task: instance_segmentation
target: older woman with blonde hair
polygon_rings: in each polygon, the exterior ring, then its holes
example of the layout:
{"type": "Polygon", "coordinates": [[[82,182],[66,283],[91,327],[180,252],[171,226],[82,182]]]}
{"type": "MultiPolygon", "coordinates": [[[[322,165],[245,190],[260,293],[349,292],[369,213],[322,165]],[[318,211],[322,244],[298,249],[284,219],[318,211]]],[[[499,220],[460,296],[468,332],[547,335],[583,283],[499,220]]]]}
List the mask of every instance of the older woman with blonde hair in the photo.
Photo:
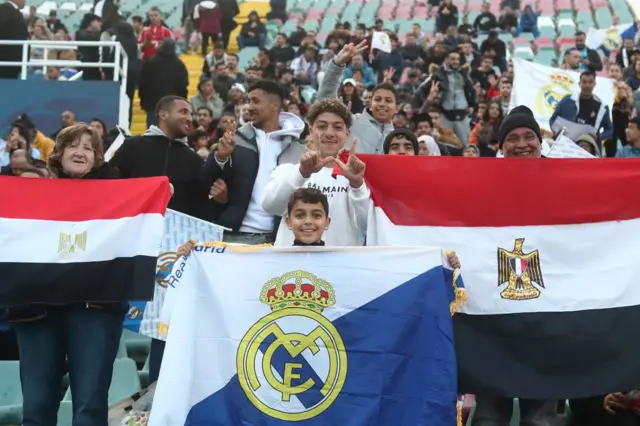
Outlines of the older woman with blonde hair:
{"type": "MultiPolygon", "coordinates": [[[[111,303],[94,303],[87,301],[62,305],[31,304],[12,308],[9,317],[16,334],[20,355],[20,371],[23,399],[23,426],[56,425],[60,399],[60,383],[68,366],[73,404],[73,426],[108,426],[108,392],[111,382],[114,361],[116,357],[122,332],[122,322],[128,305],[125,300],[111,303]]],[[[117,170],[105,163],[100,139],[92,128],[85,124],[77,124],[62,130],[58,135],[53,153],[48,159],[49,165],[59,179],[106,179],[118,177],[117,170]]],[[[66,277],[60,275],[61,286],[66,277]]]]}

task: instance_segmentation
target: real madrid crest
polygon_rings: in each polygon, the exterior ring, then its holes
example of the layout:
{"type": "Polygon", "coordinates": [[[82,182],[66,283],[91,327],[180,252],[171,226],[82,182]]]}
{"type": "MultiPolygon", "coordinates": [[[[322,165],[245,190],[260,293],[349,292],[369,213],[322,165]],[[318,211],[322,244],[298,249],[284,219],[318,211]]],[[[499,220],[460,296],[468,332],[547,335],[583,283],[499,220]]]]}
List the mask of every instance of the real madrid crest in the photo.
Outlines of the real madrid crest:
{"type": "Polygon", "coordinates": [[[342,389],[347,374],[347,354],[342,339],[331,322],[322,315],[323,310],[335,305],[335,295],[331,284],[310,273],[298,270],[270,280],[263,286],[260,301],[270,306],[272,312],[262,318],[248,330],[239,346],[236,358],[239,382],[247,397],[259,411],[274,418],[285,421],[302,421],[318,416],[332,405],[342,389]]]}
{"type": "Polygon", "coordinates": [[[558,102],[564,98],[565,96],[573,93],[574,80],[569,74],[562,72],[558,72],[550,75],[550,82],[543,87],[538,93],[536,101],[536,107],[541,116],[547,119],[549,119],[555,111],[558,102]]]}

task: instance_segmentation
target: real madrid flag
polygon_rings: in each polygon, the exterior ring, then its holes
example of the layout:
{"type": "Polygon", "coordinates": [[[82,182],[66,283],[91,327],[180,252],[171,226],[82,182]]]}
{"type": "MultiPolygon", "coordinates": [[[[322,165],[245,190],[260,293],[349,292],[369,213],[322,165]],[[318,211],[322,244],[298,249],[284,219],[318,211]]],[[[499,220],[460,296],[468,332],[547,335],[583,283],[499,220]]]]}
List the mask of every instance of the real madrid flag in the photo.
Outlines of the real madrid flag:
{"type": "MultiPolygon", "coordinates": [[[[510,104],[510,109],[522,104],[530,108],[534,113],[536,120],[541,127],[550,130],[549,120],[553,114],[557,105],[565,96],[580,93],[579,82],[579,72],[550,67],[530,62],[520,58],[513,58],[514,70],[514,84],[510,104]]],[[[614,93],[613,80],[597,76],[594,94],[611,110],[614,99],[614,93]]]]}
{"type": "Polygon", "coordinates": [[[355,426],[451,426],[456,424],[456,372],[450,306],[454,293],[451,271],[444,266],[440,248],[367,247],[351,248],[301,247],[283,249],[225,247],[198,247],[187,260],[174,309],[150,422],[150,426],[269,426],[298,424],[302,426],[350,425],[355,426]]]}

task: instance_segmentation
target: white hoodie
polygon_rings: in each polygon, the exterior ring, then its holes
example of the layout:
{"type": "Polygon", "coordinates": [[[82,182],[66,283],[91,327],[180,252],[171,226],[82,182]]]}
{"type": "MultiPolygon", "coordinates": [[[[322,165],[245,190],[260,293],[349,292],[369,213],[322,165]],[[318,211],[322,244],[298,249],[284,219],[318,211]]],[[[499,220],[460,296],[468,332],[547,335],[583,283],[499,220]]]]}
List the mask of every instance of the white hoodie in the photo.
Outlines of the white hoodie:
{"type": "MultiPolygon", "coordinates": [[[[299,138],[304,129],[304,122],[298,117],[290,113],[280,113],[279,118],[281,129],[267,134],[262,130],[254,128],[259,155],[259,167],[252,192],[251,199],[240,230],[242,232],[246,232],[265,233],[272,232],[274,225],[274,219],[273,215],[266,212],[261,206],[261,201],[270,175],[276,168],[278,164],[278,158],[282,152],[282,145],[281,141],[284,137],[289,136],[299,138]]],[[[281,211],[276,215],[282,215],[281,211]]]]}
{"type": "MultiPolygon", "coordinates": [[[[299,171],[299,164],[284,164],[277,167],[272,174],[265,188],[262,200],[262,206],[264,210],[274,215],[285,216],[289,200],[294,191],[303,187],[313,187],[324,193],[328,199],[331,222],[329,229],[323,234],[323,240],[327,246],[361,246],[366,231],[368,210],[370,201],[370,192],[365,183],[359,188],[352,188],[347,179],[343,176],[332,177],[332,168],[327,167],[305,179],[299,171]]],[[[294,237],[283,217],[276,236],[275,246],[293,246],[294,237]]]]}

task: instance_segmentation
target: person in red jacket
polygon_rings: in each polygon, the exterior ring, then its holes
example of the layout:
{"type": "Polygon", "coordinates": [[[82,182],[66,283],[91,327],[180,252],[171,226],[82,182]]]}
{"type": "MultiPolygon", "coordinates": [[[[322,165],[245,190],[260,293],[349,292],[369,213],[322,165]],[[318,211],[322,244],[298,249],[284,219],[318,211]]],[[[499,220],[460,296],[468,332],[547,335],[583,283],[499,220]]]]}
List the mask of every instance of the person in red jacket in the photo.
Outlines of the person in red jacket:
{"type": "MultiPolygon", "coordinates": [[[[215,3],[213,8],[207,8],[200,4],[194,13],[195,20],[202,37],[202,55],[206,58],[209,43],[209,39],[211,39],[213,44],[222,39],[222,13],[219,7],[215,3]]],[[[214,2],[209,1],[203,3],[212,3],[214,2]]]]}
{"type": "Polygon", "coordinates": [[[167,38],[173,38],[171,31],[166,27],[162,25],[162,18],[160,10],[156,7],[153,7],[149,9],[148,15],[150,22],[150,26],[144,28],[140,34],[139,43],[142,44],[142,59],[148,59],[154,57],[156,54],[157,49],[163,40],[167,38]]]}

